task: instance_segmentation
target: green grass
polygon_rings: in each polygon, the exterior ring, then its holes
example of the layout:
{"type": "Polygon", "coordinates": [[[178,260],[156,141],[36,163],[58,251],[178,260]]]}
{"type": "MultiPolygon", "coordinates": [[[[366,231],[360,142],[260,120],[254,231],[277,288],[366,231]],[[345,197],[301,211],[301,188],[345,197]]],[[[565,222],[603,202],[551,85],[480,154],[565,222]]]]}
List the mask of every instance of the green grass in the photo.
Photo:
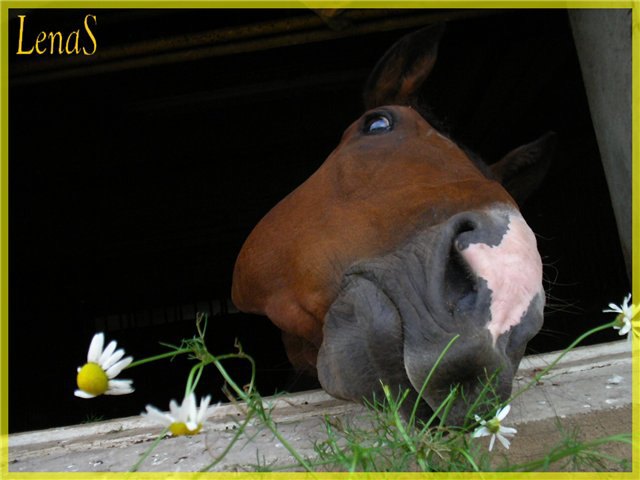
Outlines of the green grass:
{"type": "MultiPolygon", "coordinates": [[[[486,442],[472,438],[472,434],[479,424],[476,415],[488,421],[499,408],[509,403],[541,380],[566,353],[591,334],[613,325],[607,324],[596,328],[581,336],[546,368],[535,376],[525,388],[514,393],[507,402],[498,402],[493,386],[493,377],[486,379],[480,394],[473,402],[467,403],[469,409],[461,426],[447,425],[447,416],[454,402],[464,399],[464,392],[454,386],[448,396],[429,418],[421,419],[416,414],[422,393],[429,385],[430,378],[449,348],[458,338],[452,339],[427,377],[415,404],[405,408],[409,391],[393,393],[388,386],[383,385],[384,397],[367,403],[367,414],[359,417],[324,417],[323,438],[313,444],[314,455],[305,458],[281,433],[273,417],[273,403],[267,403],[255,388],[255,362],[236,343],[236,353],[216,356],[207,351],[204,340],[207,320],[206,315],[198,315],[196,323],[198,335],[178,346],[165,345],[173,351],[135,363],[141,364],[186,353],[196,362],[186,382],[186,393],[192,392],[201,379],[205,366],[214,366],[224,377],[226,384],[223,390],[242,415],[236,426],[234,435],[225,449],[201,471],[209,471],[221,462],[234,446],[248,442],[259,432],[269,430],[275,441],[280,442],[296,462],[286,466],[270,464],[258,452],[253,470],[262,472],[279,470],[310,471],[384,472],[416,471],[433,472],[506,471],[510,472],[533,471],[583,470],[606,471],[612,468],[629,469],[629,461],[605,454],[606,446],[617,442],[631,444],[631,434],[611,436],[593,440],[583,440],[579,430],[575,428],[568,430],[557,420],[560,441],[548,449],[548,453],[536,460],[512,465],[507,452],[497,445],[493,452],[487,451],[486,442]],[[250,363],[252,371],[250,381],[241,387],[230,376],[222,364],[229,359],[242,359],[250,363]],[[411,412],[408,418],[403,417],[402,411],[411,412]]],[[[135,472],[164,437],[166,430],[130,470],[135,472]]]]}
{"type": "Polygon", "coordinates": [[[87,414],[81,424],[87,424],[99,422],[104,420],[104,416],[99,414],[93,413],[94,412],[87,414]]]}

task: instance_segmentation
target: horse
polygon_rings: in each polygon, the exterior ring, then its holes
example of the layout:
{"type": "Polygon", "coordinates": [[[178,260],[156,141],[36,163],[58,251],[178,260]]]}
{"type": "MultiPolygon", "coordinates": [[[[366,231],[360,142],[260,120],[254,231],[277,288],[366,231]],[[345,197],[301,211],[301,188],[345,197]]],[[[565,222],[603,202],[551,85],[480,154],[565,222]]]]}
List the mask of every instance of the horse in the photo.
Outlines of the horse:
{"type": "Polygon", "coordinates": [[[382,397],[385,385],[409,394],[406,406],[418,401],[420,417],[432,414],[457,384],[464,394],[452,404],[446,422],[454,424],[462,422],[469,404],[493,378],[493,395],[503,402],[510,396],[514,376],[527,343],[541,329],[545,297],[542,281],[542,263],[534,235],[517,206],[539,185],[553,150],[553,133],[517,148],[490,166],[435,128],[420,104],[419,91],[434,67],[444,26],[432,25],[402,37],[379,60],[366,83],[363,95],[366,112],[346,129],[337,147],[311,176],[261,218],[240,249],[233,271],[232,301],[240,311],[265,315],[280,329],[289,360],[298,369],[316,375],[323,389],[334,397],[360,402],[382,397]]]}

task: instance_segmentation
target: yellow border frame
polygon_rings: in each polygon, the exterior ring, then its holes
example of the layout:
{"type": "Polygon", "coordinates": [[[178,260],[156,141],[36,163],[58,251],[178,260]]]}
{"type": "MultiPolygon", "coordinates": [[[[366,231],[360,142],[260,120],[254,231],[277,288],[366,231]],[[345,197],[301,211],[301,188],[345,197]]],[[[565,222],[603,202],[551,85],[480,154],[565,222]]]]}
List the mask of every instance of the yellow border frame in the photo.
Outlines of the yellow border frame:
{"type": "MultiPolygon", "coordinates": [[[[8,109],[8,53],[8,8],[257,8],[376,8],[393,6],[399,8],[632,8],[632,65],[637,67],[632,71],[632,237],[637,240],[640,230],[640,115],[634,113],[640,112],[640,6],[640,0],[619,1],[615,0],[541,0],[535,1],[519,0],[433,0],[429,1],[409,0],[342,0],[243,0],[227,1],[187,0],[183,1],[169,0],[96,1],[76,0],[46,1],[32,0],[0,1],[0,388],[0,479],[15,480],[47,479],[51,480],[82,479],[92,480],[121,478],[143,480],[202,478],[238,479],[251,478],[282,480],[308,478],[334,480],[349,478],[354,480],[383,479],[414,480],[421,477],[444,479],[525,479],[564,480],[568,478],[630,480],[637,478],[640,474],[640,342],[634,338],[633,357],[632,427],[634,435],[632,472],[616,473],[559,473],[555,472],[507,473],[445,473],[439,474],[403,473],[324,473],[320,474],[304,473],[90,473],[44,472],[20,473],[8,471],[8,406],[7,402],[8,378],[8,109]]],[[[632,242],[632,277],[640,270],[640,243],[632,242]]],[[[632,280],[632,294],[636,304],[640,301],[640,284],[632,280]]]]}

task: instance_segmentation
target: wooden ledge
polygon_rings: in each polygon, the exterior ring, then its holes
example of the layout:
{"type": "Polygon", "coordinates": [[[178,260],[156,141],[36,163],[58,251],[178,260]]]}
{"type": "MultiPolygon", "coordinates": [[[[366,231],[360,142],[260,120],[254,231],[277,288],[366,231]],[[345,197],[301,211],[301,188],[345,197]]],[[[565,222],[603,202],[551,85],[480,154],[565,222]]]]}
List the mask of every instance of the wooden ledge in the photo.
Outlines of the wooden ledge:
{"type": "MultiPolygon", "coordinates": [[[[620,433],[631,433],[631,345],[624,340],[594,346],[582,347],[567,354],[544,378],[515,400],[505,424],[519,428],[509,451],[505,451],[513,461],[522,462],[533,458],[551,445],[553,432],[558,433],[557,421],[572,428],[579,427],[585,439],[620,433]]],[[[162,429],[140,417],[130,417],[88,424],[9,435],[9,472],[46,471],[73,472],[127,471],[149,447],[162,429]]],[[[324,417],[358,420],[367,412],[362,406],[332,398],[323,391],[317,390],[264,399],[273,409],[273,416],[282,434],[304,456],[313,456],[313,443],[326,437],[323,428],[324,417]]],[[[142,465],[140,471],[197,471],[210,464],[227,446],[235,434],[236,422],[242,417],[235,406],[227,404],[219,407],[207,423],[204,432],[196,436],[165,439],[142,465]]],[[[258,463],[275,466],[294,465],[294,459],[267,429],[250,426],[248,432],[253,438],[248,442],[244,436],[212,471],[253,471],[258,463]]],[[[558,352],[525,357],[515,379],[514,392],[530,383],[537,373],[557,358],[558,352]]],[[[626,446],[613,446],[614,454],[631,459],[631,449],[626,446]]]]}

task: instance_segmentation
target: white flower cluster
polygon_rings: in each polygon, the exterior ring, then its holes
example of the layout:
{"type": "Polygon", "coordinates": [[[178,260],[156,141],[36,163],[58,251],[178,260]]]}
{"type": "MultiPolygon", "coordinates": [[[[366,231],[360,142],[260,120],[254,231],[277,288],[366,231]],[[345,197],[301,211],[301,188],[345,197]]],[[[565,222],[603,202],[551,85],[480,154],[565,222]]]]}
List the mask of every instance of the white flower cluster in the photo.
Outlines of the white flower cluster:
{"type": "MultiPolygon", "coordinates": [[[[93,336],[87,356],[87,363],[77,369],[77,381],[78,389],[73,393],[78,397],[87,399],[102,395],[120,395],[133,393],[132,380],[118,380],[114,379],[133,361],[132,357],[123,358],[125,353],[123,349],[116,350],[117,346],[116,341],[111,341],[104,349],[104,333],[98,333],[93,336]]],[[[173,435],[192,435],[200,432],[205,421],[217,406],[209,409],[210,395],[201,399],[200,408],[196,406],[196,398],[194,393],[189,393],[179,407],[174,399],[170,403],[170,413],[164,413],[150,405],[146,405],[146,412],[142,415],[165,425],[173,435]]]]}

